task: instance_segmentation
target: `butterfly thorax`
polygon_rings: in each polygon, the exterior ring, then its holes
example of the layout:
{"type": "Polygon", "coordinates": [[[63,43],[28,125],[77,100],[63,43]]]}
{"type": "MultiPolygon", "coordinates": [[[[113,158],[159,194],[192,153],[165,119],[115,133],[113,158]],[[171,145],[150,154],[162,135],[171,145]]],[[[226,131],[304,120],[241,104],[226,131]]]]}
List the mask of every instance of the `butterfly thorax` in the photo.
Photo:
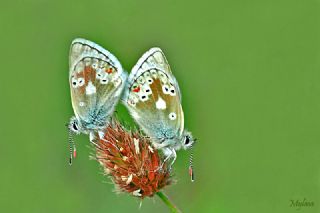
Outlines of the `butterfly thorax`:
{"type": "Polygon", "coordinates": [[[191,133],[186,130],[185,129],[181,135],[177,135],[170,137],[162,135],[162,137],[157,138],[153,139],[153,145],[157,148],[172,148],[176,150],[185,149],[185,150],[188,149],[192,146],[195,141],[192,136],[191,133]]]}
{"type": "Polygon", "coordinates": [[[181,148],[181,136],[174,134],[169,134],[169,132],[167,132],[163,134],[160,134],[158,131],[157,137],[152,137],[151,140],[153,144],[153,145],[156,149],[169,148],[173,148],[177,150],[181,148]]]}

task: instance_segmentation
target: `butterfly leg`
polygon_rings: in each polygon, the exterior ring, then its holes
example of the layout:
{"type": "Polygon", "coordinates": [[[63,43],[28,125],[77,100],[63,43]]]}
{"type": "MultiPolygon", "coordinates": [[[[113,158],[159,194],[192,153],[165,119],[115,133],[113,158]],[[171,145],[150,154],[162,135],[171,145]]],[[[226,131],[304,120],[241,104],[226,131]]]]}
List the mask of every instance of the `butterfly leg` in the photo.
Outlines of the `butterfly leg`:
{"type": "Polygon", "coordinates": [[[89,139],[92,144],[97,147],[98,147],[98,144],[96,143],[97,139],[95,134],[92,130],[89,134],[89,139]]]}
{"type": "Polygon", "coordinates": [[[165,163],[171,158],[173,158],[171,162],[169,164],[169,170],[171,170],[171,168],[176,159],[177,155],[176,156],[176,152],[174,148],[164,148],[162,149],[164,154],[166,157],[162,163],[161,162],[160,169],[162,169],[164,164],[165,163]]]}
{"type": "Polygon", "coordinates": [[[172,158],[173,158],[171,162],[171,165],[169,166],[172,166],[174,162],[175,162],[177,157],[176,151],[173,147],[172,149],[172,156],[173,154],[172,158]]]}
{"type": "Polygon", "coordinates": [[[170,157],[172,159],[170,163],[169,164],[169,170],[171,170],[172,166],[174,163],[177,157],[177,156],[176,152],[174,148],[171,148],[171,154],[172,155],[168,156],[170,160],[170,157]]]}

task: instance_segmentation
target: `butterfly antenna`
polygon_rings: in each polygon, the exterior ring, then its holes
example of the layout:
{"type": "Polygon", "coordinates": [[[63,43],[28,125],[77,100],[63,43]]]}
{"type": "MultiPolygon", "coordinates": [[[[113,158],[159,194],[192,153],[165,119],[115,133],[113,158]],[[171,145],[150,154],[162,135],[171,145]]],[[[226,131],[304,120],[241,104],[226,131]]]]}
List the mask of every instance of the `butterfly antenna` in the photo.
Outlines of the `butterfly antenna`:
{"type": "Polygon", "coordinates": [[[76,157],[76,148],[73,138],[73,134],[71,129],[69,127],[69,139],[68,137],[69,145],[70,156],[69,161],[69,165],[72,165],[72,159],[76,157]]]}
{"type": "Polygon", "coordinates": [[[193,145],[191,145],[190,149],[190,153],[189,168],[189,173],[191,180],[191,182],[194,182],[195,178],[194,180],[194,176],[193,161],[193,145]]]}

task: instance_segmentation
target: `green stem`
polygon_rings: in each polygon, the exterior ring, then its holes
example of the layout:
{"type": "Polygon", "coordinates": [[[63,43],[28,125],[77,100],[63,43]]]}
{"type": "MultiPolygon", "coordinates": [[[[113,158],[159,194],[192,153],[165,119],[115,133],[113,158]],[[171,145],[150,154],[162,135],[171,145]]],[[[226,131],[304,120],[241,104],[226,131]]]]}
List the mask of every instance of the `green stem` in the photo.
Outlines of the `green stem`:
{"type": "Polygon", "coordinates": [[[165,193],[159,191],[159,192],[156,193],[159,197],[168,207],[171,211],[173,213],[181,213],[181,211],[169,200],[168,196],[164,194],[165,193]]]}

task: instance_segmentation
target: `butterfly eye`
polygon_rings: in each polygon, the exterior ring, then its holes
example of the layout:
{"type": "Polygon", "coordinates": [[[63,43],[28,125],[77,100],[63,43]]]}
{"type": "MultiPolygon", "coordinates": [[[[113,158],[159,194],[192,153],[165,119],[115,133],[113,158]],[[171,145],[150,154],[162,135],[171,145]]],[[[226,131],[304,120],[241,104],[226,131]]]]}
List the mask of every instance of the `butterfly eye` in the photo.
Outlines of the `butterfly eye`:
{"type": "Polygon", "coordinates": [[[188,145],[190,142],[190,138],[191,137],[187,136],[185,138],[185,145],[188,145]]]}
{"type": "Polygon", "coordinates": [[[72,126],[73,130],[78,131],[79,129],[76,123],[77,122],[73,122],[72,126]]]}

